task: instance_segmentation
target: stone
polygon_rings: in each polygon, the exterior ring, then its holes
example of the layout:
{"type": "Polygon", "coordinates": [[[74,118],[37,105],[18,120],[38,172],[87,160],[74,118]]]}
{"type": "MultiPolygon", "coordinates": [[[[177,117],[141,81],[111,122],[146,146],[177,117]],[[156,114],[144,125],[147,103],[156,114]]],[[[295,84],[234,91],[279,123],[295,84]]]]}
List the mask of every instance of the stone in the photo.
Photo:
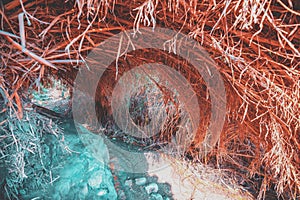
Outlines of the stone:
{"type": "Polygon", "coordinates": [[[142,178],[136,178],[135,181],[136,185],[145,185],[147,181],[148,180],[144,177],[140,177],[142,178]]]}
{"type": "Polygon", "coordinates": [[[102,180],[103,172],[101,170],[97,170],[99,171],[94,171],[96,172],[92,173],[88,181],[89,186],[94,189],[100,188],[101,182],[102,184],[102,180]]]}
{"type": "Polygon", "coordinates": [[[103,196],[107,194],[108,194],[108,190],[106,189],[102,189],[96,194],[99,196],[103,196]]]}
{"type": "Polygon", "coordinates": [[[145,187],[146,192],[149,194],[158,192],[158,185],[156,183],[152,183],[148,185],[145,187]]]}
{"type": "Polygon", "coordinates": [[[153,193],[155,194],[151,194],[151,199],[156,200],[163,200],[163,199],[162,195],[158,193],[153,193]]]}
{"type": "Polygon", "coordinates": [[[125,182],[125,186],[130,187],[131,189],[133,182],[132,184],[132,180],[126,180],[125,182]]]}

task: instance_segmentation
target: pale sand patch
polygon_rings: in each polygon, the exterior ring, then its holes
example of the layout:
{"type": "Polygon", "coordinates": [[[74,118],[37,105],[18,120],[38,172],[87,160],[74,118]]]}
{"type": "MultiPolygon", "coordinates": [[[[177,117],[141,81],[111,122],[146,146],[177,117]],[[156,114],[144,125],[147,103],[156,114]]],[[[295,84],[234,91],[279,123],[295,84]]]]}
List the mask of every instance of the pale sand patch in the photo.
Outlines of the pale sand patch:
{"type": "Polygon", "coordinates": [[[173,196],[176,200],[231,200],[254,199],[248,194],[241,194],[241,190],[237,187],[231,186],[225,183],[221,185],[222,180],[220,179],[217,174],[214,174],[212,170],[209,170],[199,164],[199,169],[195,169],[194,167],[188,165],[188,163],[184,161],[166,156],[162,156],[158,159],[152,154],[147,154],[146,156],[149,166],[149,176],[158,176],[158,182],[165,182],[170,184],[173,196]],[[205,170],[205,176],[201,175],[197,170],[205,170]]]}

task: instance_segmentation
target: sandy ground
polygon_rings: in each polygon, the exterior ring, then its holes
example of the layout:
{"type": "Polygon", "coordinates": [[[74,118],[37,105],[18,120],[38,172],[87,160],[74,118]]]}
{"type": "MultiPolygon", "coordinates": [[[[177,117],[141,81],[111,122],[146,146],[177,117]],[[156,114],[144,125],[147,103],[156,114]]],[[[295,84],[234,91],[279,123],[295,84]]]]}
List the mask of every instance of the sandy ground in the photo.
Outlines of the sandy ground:
{"type": "Polygon", "coordinates": [[[243,194],[237,189],[235,189],[231,186],[224,184],[217,183],[213,181],[206,179],[199,178],[193,171],[191,167],[187,167],[187,163],[174,158],[164,157],[166,156],[160,157],[158,161],[156,156],[154,160],[153,155],[149,154],[146,156],[149,164],[149,176],[157,176],[159,182],[166,182],[170,184],[174,199],[179,200],[225,200],[248,199],[254,199],[249,195],[243,194]]]}

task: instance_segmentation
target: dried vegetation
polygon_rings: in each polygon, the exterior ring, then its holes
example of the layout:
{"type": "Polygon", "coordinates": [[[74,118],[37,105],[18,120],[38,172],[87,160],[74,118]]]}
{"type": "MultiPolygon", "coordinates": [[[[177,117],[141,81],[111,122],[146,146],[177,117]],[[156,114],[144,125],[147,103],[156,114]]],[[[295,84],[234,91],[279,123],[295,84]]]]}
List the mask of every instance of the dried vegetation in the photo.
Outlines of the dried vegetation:
{"type": "MultiPolygon", "coordinates": [[[[0,86],[1,96],[12,109],[14,114],[20,118],[24,117],[22,99],[27,98],[24,92],[30,85],[37,86],[51,73],[71,84],[79,67],[84,67],[83,63],[87,54],[102,41],[120,31],[133,28],[137,35],[141,26],[166,27],[189,35],[196,40],[210,53],[225,81],[227,97],[227,111],[226,123],[217,146],[203,161],[214,164],[222,170],[237,174],[242,182],[246,182],[245,187],[250,185],[259,198],[264,198],[265,191],[271,188],[276,190],[278,196],[286,198],[299,198],[300,190],[300,102],[300,49],[300,7],[298,1],[285,0],[206,0],[202,1],[172,0],[147,0],[125,1],[106,0],[46,1],[15,0],[1,4],[0,17],[0,42],[1,49],[0,86]]],[[[191,151],[191,156],[197,161],[197,151],[191,151]]]]}

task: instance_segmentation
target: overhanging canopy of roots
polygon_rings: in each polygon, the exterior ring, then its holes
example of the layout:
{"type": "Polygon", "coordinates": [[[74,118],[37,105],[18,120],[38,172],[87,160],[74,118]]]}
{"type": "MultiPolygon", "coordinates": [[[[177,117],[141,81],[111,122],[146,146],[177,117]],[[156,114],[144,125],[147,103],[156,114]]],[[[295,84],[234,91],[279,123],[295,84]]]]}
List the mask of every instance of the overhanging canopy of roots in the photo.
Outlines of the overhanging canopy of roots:
{"type": "MultiPolygon", "coordinates": [[[[154,27],[165,27],[189,35],[201,44],[217,64],[217,68],[224,79],[227,97],[227,109],[225,125],[217,146],[204,160],[218,163],[219,167],[236,171],[246,180],[254,180],[259,177],[258,183],[253,183],[261,198],[270,185],[275,184],[278,195],[284,195],[295,198],[300,192],[300,111],[300,79],[300,33],[300,7],[298,1],[272,0],[219,0],[213,1],[147,0],[127,1],[97,0],[63,1],[51,0],[45,1],[13,0],[2,2],[0,14],[1,20],[0,42],[1,48],[0,84],[0,96],[15,112],[18,117],[22,117],[22,99],[26,99],[26,89],[30,86],[38,86],[40,82],[46,81],[49,74],[53,75],[72,85],[78,69],[85,66],[82,63],[90,51],[106,39],[124,30],[134,29],[138,33],[140,27],[147,26],[154,27]]],[[[190,156],[197,160],[198,156],[196,145],[202,142],[209,117],[210,103],[209,99],[202,104],[206,119],[202,122],[189,152],[190,156]]],[[[206,93],[205,83],[185,63],[182,70],[198,95],[198,99],[205,99],[206,93]]],[[[120,72],[130,65],[127,63],[142,62],[144,58],[133,57],[134,53],[126,58],[121,56],[119,63],[125,62],[120,72]]],[[[101,92],[97,97],[103,108],[108,104],[103,98],[106,94],[101,92]]],[[[116,68],[112,65],[107,73],[115,74],[116,68]]],[[[164,57],[164,52],[156,52],[157,59],[164,57]]],[[[108,88],[113,86],[114,80],[107,80],[108,88]]],[[[102,116],[109,118],[109,112],[102,116]]]]}

